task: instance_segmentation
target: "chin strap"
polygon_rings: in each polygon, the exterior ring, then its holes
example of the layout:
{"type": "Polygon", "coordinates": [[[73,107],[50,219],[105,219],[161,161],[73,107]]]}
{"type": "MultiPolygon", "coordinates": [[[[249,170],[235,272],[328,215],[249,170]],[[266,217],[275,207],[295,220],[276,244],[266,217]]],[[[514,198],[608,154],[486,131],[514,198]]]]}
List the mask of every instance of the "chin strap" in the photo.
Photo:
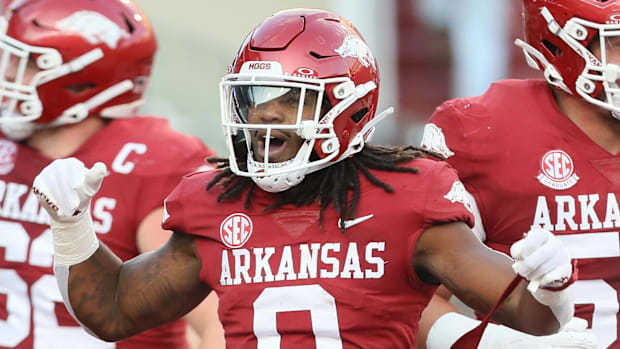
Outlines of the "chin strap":
{"type": "MultiPolygon", "coordinates": [[[[262,189],[266,191],[275,193],[285,191],[302,182],[308,172],[309,168],[305,167],[297,170],[283,173],[270,175],[259,177],[251,177],[254,182],[262,189]]],[[[248,172],[255,173],[263,172],[267,169],[275,169],[304,163],[309,153],[310,142],[304,142],[293,159],[278,163],[268,163],[266,166],[264,162],[257,161],[253,159],[253,152],[248,152],[247,160],[248,172]]]]}

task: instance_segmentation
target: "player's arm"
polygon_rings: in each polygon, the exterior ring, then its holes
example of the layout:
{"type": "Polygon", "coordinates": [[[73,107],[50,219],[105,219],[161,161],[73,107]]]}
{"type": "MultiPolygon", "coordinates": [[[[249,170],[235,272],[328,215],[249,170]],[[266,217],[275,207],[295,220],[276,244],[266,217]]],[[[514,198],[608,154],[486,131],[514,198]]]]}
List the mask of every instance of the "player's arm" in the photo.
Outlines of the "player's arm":
{"type": "MultiPolygon", "coordinates": [[[[597,337],[585,331],[589,325],[586,320],[575,317],[565,325],[559,333],[545,336],[533,336],[502,325],[490,323],[486,328],[477,349],[507,349],[530,348],[567,349],[598,349],[597,337]]],[[[480,321],[463,314],[449,301],[451,294],[448,290],[441,286],[423,312],[419,324],[417,349],[441,349],[449,347],[465,334],[480,325],[480,321]]]]}
{"type": "Polygon", "coordinates": [[[54,247],[54,270],[63,299],[68,309],[86,328],[104,340],[117,341],[171,321],[185,314],[209,294],[210,288],[198,279],[202,261],[197,254],[194,237],[181,233],[174,233],[168,242],[158,250],[144,254],[124,263],[96,238],[90,213],[90,201],[99,189],[106,172],[105,164],[98,163],[88,170],[80,160],[72,158],[56,160],[49,165],[34,179],[33,190],[49,215],[54,247]]]}
{"type": "MultiPolygon", "coordinates": [[[[213,291],[197,306],[184,316],[192,330],[196,339],[192,343],[195,348],[214,349],[225,349],[224,331],[217,314],[218,304],[218,299],[213,291]]],[[[161,227],[161,222],[164,215],[163,210],[163,206],[148,214],[142,221],[137,230],[136,241],[139,251],[142,253],[155,250],[166,243],[171,236],[171,232],[161,227]]]]}
{"type": "Polygon", "coordinates": [[[78,320],[101,339],[112,341],[117,341],[180,318],[201,302],[211,290],[198,279],[202,263],[196,252],[193,237],[180,233],[174,233],[168,242],[158,250],[143,254],[123,264],[103,243],[92,256],[83,262],[70,267],[67,286],[71,309],[78,320]]]}
{"type": "Polygon", "coordinates": [[[452,313],[457,313],[460,311],[448,301],[452,293],[443,286],[440,286],[424,310],[418,323],[417,349],[423,349],[427,348],[426,343],[428,334],[434,323],[445,314],[452,313]]]}
{"type": "MultiPolygon", "coordinates": [[[[452,293],[441,285],[423,312],[418,325],[417,349],[440,349],[449,347],[461,337],[479,325],[480,321],[460,313],[458,309],[450,303],[452,293]]],[[[526,348],[538,348],[543,347],[553,349],[567,348],[576,349],[597,349],[597,340],[595,336],[585,331],[588,325],[586,320],[574,318],[558,333],[546,336],[534,336],[497,324],[488,325],[478,346],[479,349],[503,349],[526,348]]],[[[481,241],[487,235],[481,224],[482,220],[474,197],[470,195],[469,199],[476,223],[472,230],[481,241]]]]}
{"type": "MultiPolygon", "coordinates": [[[[423,281],[430,283],[441,283],[467,305],[482,313],[488,313],[515,276],[510,259],[484,246],[469,229],[464,222],[451,223],[435,225],[426,230],[417,241],[413,258],[413,265],[416,272],[423,281]]],[[[544,335],[556,332],[565,321],[572,317],[573,307],[568,299],[557,310],[542,304],[526,289],[527,282],[522,282],[509,296],[494,315],[493,319],[521,331],[536,335],[544,335]]],[[[539,260],[536,270],[523,272],[527,276],[537,280],[552,272],[544,269],[553,266],[556,271],[554,263],[548,264],[549,259],[545,257],[539,260]]],[[[556,264],[570,270],[570,258],[556,264]]],[[[549,255],[551,259],[555,254],[567,252],[561,249],[549,255]]],[[[537,251],[528,251],[528,256],[532,256],[537,251]]]]}

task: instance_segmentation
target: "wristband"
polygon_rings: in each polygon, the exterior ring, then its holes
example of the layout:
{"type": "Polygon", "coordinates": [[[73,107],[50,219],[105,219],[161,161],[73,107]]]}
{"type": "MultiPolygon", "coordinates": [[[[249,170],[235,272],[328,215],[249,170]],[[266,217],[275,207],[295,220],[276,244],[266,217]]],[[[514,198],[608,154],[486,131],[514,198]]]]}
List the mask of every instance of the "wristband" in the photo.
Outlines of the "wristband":
{"type": "Polygon", "coordinates": [[[50,217],[50,224],[53,234],[53,240],[55,255],[54,263],[58,265],[64,265],[69,266],[81,263],[91,257],[99,247],[99,241],[95,233],[91,216],[90,209],[86,209],[75,221],[69,222],[60,222],[50,217]]]}

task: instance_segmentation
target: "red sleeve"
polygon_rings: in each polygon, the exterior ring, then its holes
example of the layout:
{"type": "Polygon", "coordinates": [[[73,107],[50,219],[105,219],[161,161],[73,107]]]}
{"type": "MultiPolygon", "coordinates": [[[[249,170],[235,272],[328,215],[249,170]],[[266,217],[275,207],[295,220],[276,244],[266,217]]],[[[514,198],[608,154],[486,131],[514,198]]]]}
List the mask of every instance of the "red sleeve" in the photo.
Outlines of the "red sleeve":
{"type": "MultiPolygon", "coordinates": [[[[463,185],[459,180],[455,171],[448,163],[441,161],[433,161],[427,160],[426,165],[420,168],[419,173],[422,177],[416,187],[425,188],[425,190],[420,190],[418,196],[412,196],[415,219],[417,228],[408,238],[408,261],[413,260],[415,246],[419,238],[427,229],[436,224],[454,222],[465,222],[470,228],[474,226],[474,217],[468,205],[463,185]]],[[[435,291],[435,286],[426,284],[419,279],[417,274],[411,266],[408,270],[410,281],[416,288],[435,291]]]]}
{"type": "Polygon", "coordinates": [[[472,227],[474,224],[474,217],[465,193],[465,188],[458,178],[455,170],[448,164],[444,162],[436,162],[428,175],[432,180],[426,189],[423,211],[424,226],[428,227],[438,223],[462,221],[472,227]]]}
{"type": "Polygon", "coordinates": [[[168,150],[173,153],[167,155],[163,161],[159,161],[148,171],[142,170],[139,185],[139,193],[136,197],[136,216],[138,224],[150,213],[163,205],[163,200],[175,187],[180,181],[184,175],[206,167],[206,158],[215,154],[201,142],[198,139],[192,138],[193,142],[187,142],[181,147],[168,150]]]}
{"type": "Polygon", "coordinates": [[[503,144],[501,136],[498,132],[498,121],[494,119],[498,116],[490,113],[489,104],[497,104],[495,93],[496,89],[490,89],[488,95],[472,98],[465,98],[457,99],[446,102],[436,109],[425,127],[422,145],[425,149],[431,147],[437,148],[446,147],[446,161],[452,165],[458,172],[460,178],[467,183],[468,177],[476,174],[480,164],[487,160],[496,158],[503,151],[502,147],[497,145],[503,144]]]}
{"type": "Polygon", "coordinates": [[[184,193],[187,186],[188,177],[184,177],[181,181],[167,197],[164,201],[164,214],[162,226],[164,229],[179,232],[189,232],[188,227],[186,227],[183,212],[183,205],[182,205],[184,193]]]}
{"type": "Polygon", "coordinates": [[[468,136],[463,122],[464,116],[460,113],[459,100],[452,100],[444,103],[438,107],[428,121],[425,127],[422,143],[423,147],[440,153],[449,160],[457,154],[470,154],[471,150],[467,141],[468,136]]]}
{"type": "Polygon", "coordinates": [[[501,142],[497,134],[497,126],[493,121],[487,106],[489,99],[494,100],[490,95],[473,98],[462,98],[446,102],[436,109],[425,127],[422,146],[426,148],[433,147],[445,150],[443,155],[447,156],[446,161],[458,171],[458,177],[462,180],[470,194],[475,198],[480,213],[484,221],[485,203],[476,184],[480,178],[480,167],[496,158],[502,151],[501,142]]]}

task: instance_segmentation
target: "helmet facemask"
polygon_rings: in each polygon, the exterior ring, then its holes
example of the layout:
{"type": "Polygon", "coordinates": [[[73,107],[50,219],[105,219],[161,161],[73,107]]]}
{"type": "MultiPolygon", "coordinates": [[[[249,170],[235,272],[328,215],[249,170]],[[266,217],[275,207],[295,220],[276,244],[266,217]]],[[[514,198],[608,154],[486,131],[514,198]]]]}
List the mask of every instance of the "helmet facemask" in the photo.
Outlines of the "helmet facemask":
{"type": "MultiPolygon", "coordinates": [[[[66,75],[80,70],[103,57],[102,49],[92,50],[67,63],[63,63],[62,55],[54,48],[29,45],[6,35],[6,19],[1,16],[0,21],[0,77],[0,126],[3,133],[13,140],[21,140],[27,138],[37,129],[43,127],[32,122],[39,119],[43,111],[43,105],[38,95],[37,87],[66,75]]],[[[68,120],[62,119],[61,121],[50,126],[67,122],[68,120]]],[[[81,121],[83,117],[74,118],[73,122],[81,121]]]]}
{"type": "MultiPolygon", "coordinates": [[[[36,90],[37,86],[51,79],[58,67],[62,65],[62,59],[57,50],[51,48],[31,46],[5,35],[7,23],[4,18],[0,18],[0,76],[0,123],[29,123],[39,118],[42,111],[42,104],[36,90]]],[[[31,127],[15,125],[10,126],[6,128],[23,130],[31,127]]]]}
{"type": "Polygon", "coordinates": [[[620,25],[619,27],[611,32],[603,30],[601,30],[599,41],[600,53],[600,66],[585,66],[589,70],[586,76],[580,77],[577,82],[577,86],[584,86],[577,91],[585,99],[589,102],[609,110],[614,118],[620,120],[620,87],[617,82],[620,77],[620,25]],[[603,92],[604,98],[591,97],[587,92],[592,90],[592,84],[589,80],[596,82],[600,81],[603,86],[603,92]]]}
{"type": "Polygon", "coordinates": [[[605,109],[609,110],[614,118],[620,119],[620,89],[617,82],[620,77],[620,24],[600,24],[573,17],[565,24],[566,32],[570,35],[560,35],[584,60],[585,68],[576,81],[576,89],[578,94],[588,102],[605,109]],[[582,46],[577,40],[583,40],[588,31],[595,30],[599,32],[590,43],[589,47],[582,46]],[[599,55],[592,52],[593,45],[599,45],[599,55]],[[602,93],[596,95],[597,88],[602,85],[602,93]]]}
{"type": "Polygon", "coordinates": [[[522,48],[525,54],[529,65],[537,69],[541,66],[545,73],[545,77],[549,83],[571,94],[575,91],[583,99],[592,104],[610,111],[614,118],[620,119],[620,87],[617,82],[620,77],[620,23],[610,22],[602,24],[575,17],[569,18],[563,27],[559,25],[553,14],[544,6],[539,12],[547,24],[548,30],[563,41],[584,63],[584,67],[572,87],[561,73],[561,69],[550,63],[540,51],[519,39],[515,43],[522,48]],[[593,45],[600,47],[600,53],[596,54],[592,51],[593,45]],[[588,47],[582,43],[590,38],[588,47]]]}
{"type": "Polygon", "coordinates": [[[239,74],[232,74],[225,77],[221,84],[222,124],[230,154],[230,165],[233,172],[240,176],[250,177],[265,190],[275,192],[283,191],[300,183],[306,174],[318,170],[321,166],[334,158],[338,153],[334,146],[330,154],[322,160],[312,156],[315,143],[321,139],[336,139],[332,123],[320,123],[325,103],[324,95],[325,85],[316,81],[303,81],[308,79],[291,77],[278,79],[243,76],[239,74]],[[240,169],[237,160],[244,155],[237,154],[232,139],[240,133],[244,140],[247,152],[247,169],[240,169]]]}
{"type": "MultiPolygon", "coordinates": [[[[223,129],[230,154],[230,168],[237,175],[252,178],[262,189],[272,192],[284,191],[300,183],[306,175],[326,167],[349,156],[354,152],[347,151],[339,157],[340,149],[349,145],[341,145],[334,129],[334,121],[343,111],[373,88],[363,84],[357,88],[348,77],[321,79],[290,76],[279,74],[244,74],[243,69],[241,74],[230,74],[224,77],[220,85],[223,129]],[[326,86],[335,86],[334,90],[342,90],[341,101],[332,108],[326,97],[326,86]],[[237,153],[233,140],[239,135],[244,139],[247,152],[247,159],[241,159],[242,155],[237,153]],[[319,157],[315,151],[315,147],[320,147],[324,157],[319,157]],[[239,162],[246,162],[247,170],[239,166],[239,162]],[[288,110],[288,115],[277,115],[288,110]]],[[[278,62],[270,62],[277,70],[278,62]]]]}

